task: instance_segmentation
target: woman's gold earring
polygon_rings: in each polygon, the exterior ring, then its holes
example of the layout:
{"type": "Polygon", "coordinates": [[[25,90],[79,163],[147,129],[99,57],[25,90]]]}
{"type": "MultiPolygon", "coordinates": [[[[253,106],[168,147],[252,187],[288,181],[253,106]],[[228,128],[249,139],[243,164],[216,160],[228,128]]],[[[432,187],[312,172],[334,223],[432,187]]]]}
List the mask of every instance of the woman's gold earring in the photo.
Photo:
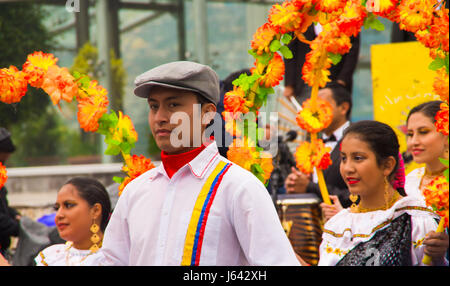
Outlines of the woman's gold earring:
{"type": "Polygon", "coordinates": [[[98,243],[100,242],[100,238],[97,233],[98,233],[100,229],[98,225],[95,222],[91,225],[90,230],[93,234],[90,239],[93,244],[90,249],[90,251],[94,253],[98,251],[100,247],[99,247],[98,243]]]}
{"type": "Polygon", "coordinates": [[[384,193],[385,205],[385,209],[388,209],[389,207],[389,183],[387,177],[385,177],[384,180],[384,193]]]}
{"type": "Polygon", "coordinates": [[[356,203],[359,197],[358,195],[351,194],[350,193],[349,198],[352,202],[351,209],[352,211],[356,211],[357,209],[357,205],[356,203]]]}

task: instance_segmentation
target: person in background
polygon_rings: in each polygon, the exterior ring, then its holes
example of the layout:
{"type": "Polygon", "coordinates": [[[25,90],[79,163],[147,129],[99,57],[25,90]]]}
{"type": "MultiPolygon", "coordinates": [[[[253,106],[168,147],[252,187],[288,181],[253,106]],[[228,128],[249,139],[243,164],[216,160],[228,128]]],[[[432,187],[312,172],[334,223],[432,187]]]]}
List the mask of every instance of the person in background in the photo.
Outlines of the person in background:
{"type": "MultiPolygon", "coordinates": [[[[7,189],[4,185],[0,190],[0,254],[5,255],[11,243],[11,236],[18,236],[19,234],[20,220],[21,216],[16,210],[10,207],[8,202],[7,195],[7,189]]],[[[11,139],[11,134],[7,129],[0,127],[0,162],[4,165],[10,156],[16,149],[11,139]]]]}
{"type": "MultiPolygon", "coordinates": [[[[407,145],[408,151],[412,154],[414,162],[421,164],[425,164],[425,167],[421,167],[413,170],[406,176],[405,189],[408,196],[413,196],[417,197],[425,203],[425,199],[423,195],[423,191],[432,180],[439,176],[444,176],[444,171],[448,169],[440,160],[440,158],[449,160],[449,137],[437,131],[435,124],[435,117],[440,108],[441,101],[429,101],[412,108],[407,117],[407,145]]],[[[449,235],[444,232],[439,233],[431,232],[423,243],[429,246],[429,254],[437,254],[447,251],[448,258],[449,235]]]]}
{"type": "Polygon", "coordinates": [[[103,235],[108,222],[111,210],[111,204],[108,193],[103,185],[95,179],[84,177],[75,177],[62,186],[58,192],[55,207],[56,212],[55,221],[60,237],[67,241],[65,244],[55,244],[50,246],[43,250],[36,256],[35,261],[37,266],[83,266],[90,265],[95,260],[102,245],[103,235]]]}
{"type": "MultiPolygon", "coordinates": [[[[423,265],[422,260],[427,252],[425,242],[426,236],[437,228],[437,215],[425,207],[424,201],[412,196],[406,196],[405,190],[400,187],[397,189],[391,184],[399,167],[399,145],[397,136],[390,126],[376,121],[365,120],[353,124],[344,132],[340,153],[341,158],[340,172],[349,189],[353,205],[339,212],[325,223],[321,242],[319,266],[408,266],[423,265]]],[[[433,265],[449,265],[443,253],[431,253],[433,265]]]]}
{"type": "MultiPolygon", "coordinates": [[[[350,119],[352,107],[352,101],[351,94],[344,88],[338,84],[330,82],[327,86],[319,91],[319,97],[329,102],[332,107],[333,113],[333,118],[331,123],[321,134],[326,146],[331,148],[331,155],[332,164],[323,172],[327,187],[330,194],[330,199],[336,203],[338,199],[342,206],[347,207],[352,204],[348,198],[349,193],[346,185],[339,173],[340,158],[339,149],[339,145],[341,141],[344,130],[350,125],[350,119]]],[[[312,177],[301,172],[293,167],[291,172],[285,180],[286,194],[299,193],[314,193],[321,199],[321,193],[318,185],[316,176],[312,177]]]]}

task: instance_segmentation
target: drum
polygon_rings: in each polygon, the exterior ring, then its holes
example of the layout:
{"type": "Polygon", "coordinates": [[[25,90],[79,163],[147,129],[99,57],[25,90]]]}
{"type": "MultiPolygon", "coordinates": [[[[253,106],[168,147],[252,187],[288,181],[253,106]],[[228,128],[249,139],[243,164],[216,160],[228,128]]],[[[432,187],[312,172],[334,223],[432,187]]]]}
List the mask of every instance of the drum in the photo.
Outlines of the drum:
{"type": "Polygon", "coordinates": [[[284,229],[295,251],[303,260],[312,265],[317,265],[319,260],[319,249],[321,241],[323,225],[322,214],[319,206],[320,200],[315,194],[288,194],[284,195],[278,195],[277,200],[277,208],[280,219],[284,229]]]}

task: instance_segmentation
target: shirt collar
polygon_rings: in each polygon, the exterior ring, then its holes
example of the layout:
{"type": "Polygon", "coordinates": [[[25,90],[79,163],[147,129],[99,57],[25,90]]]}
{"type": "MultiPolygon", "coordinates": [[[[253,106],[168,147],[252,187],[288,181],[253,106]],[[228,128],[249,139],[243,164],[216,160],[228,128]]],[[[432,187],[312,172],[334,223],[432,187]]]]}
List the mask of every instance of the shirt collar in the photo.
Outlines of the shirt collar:
{"type": "MultiPolygon", "coordinates": [[[[190,162],[186,165],[179,169],[181,169],[189,167],[192,174],[197,178],[202,179],[207,172],[206,172],[211,165],[213,161],[219,154],[216,142],[213,141],[198,155],[190,162]]],[[[159,175],[163,175],[169,179],[163,164],[161,161],[161,164],[155,168],[156,174],[148,179],[152,180],[159,175]]]]}
{"type": "MultiPolygon", "coordinates": [[[[338,142],[342,139],[344,131],[350,124],[350,121],[346,121],[346,122],[333,132],[333,134],[336,138],[336,142],[338,142]]],[[[324,133],[322,136],[323,139],[326,139],[330,136],[326,136],[324,133]]]]}

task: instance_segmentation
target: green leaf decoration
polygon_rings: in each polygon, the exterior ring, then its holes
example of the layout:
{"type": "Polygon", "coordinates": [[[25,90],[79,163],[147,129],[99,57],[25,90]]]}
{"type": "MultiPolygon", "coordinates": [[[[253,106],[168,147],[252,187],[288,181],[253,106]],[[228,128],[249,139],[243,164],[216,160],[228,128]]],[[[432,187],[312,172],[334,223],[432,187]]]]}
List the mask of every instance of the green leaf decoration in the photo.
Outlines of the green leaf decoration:
{"type": "Polygon", "coordinates": [[[283,36],[281,38],[281,42],[286,45],[288,45],[292,40],[292,36],[290,34],[286,33],[287,34],[283,34],[283,36]]]}
{"type": "Polygon", "coordinates": [[[340,54],[328,53],[328,56],[331,60],[333,64],[333,65],[337,65],[341,60],[342,59],[342,55],[340,54]]]}
{"type": "Polygon", "coordinates": [[[115,145],[109,145],[107,149],[106,148],[105,153],[106,155],[110,155],[114,156],[119,155],[119,154],[121,150],[119,146],[115,145]]]}
{"type": "Polygon", "coordinates": [[[115,176],[112,178],[114,182],[121,184],[125,179],[126,178],[120,177],[115,176]]]}
{"type": "Polygon", "coordinates": [[[293,58],[293,54],[287,46],[282,46],[279,50],[285,59],[291,59],[293,58]]]}
{"type": "Polygon", "coordinates": [[[365,19],[364,24],[364,28],[367,29],[373,29],[379,31],[384,31],[385,29],[384,25],[381,22],[374,14],[370,13],[369,12],[369,16],[365,19]]]}
{"type": "Polygon", "coordinates": [[[264,53],[261,55],[257,55],[256,58],[258,62],[264,65],[268,65],[270,61],[273,57],[273,54],[269,53],[264,53]]]}
{"type": "Polygon", "coordinates": [[[269,48],[271,52],[275,52],[279,50],[281,46],[282,46],[280,41],[275,39],[276,40],[273,40],[270,44],[269,48]]]}
{"type": "Polygon", "coordinates": [[[445,66],[446,64],[445,60],[439,57],[436,57],[436,59],[430,63],[429,68],[430,69],[434,71],[435,71],[445,66]]]}

